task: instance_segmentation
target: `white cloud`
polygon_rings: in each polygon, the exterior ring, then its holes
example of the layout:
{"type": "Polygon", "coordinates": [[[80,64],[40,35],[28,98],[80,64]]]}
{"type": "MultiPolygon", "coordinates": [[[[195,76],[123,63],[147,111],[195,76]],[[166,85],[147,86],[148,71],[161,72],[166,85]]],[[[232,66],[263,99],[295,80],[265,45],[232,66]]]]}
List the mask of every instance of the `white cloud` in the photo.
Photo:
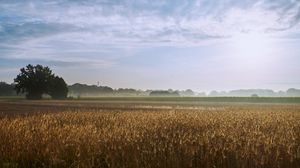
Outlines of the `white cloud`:
{"type": "MultiPolygon", "coordinates": [[[[145,8],[152,2],[148,1],[139,2],[124,1],[124,3],[112,3],[106,4],[104,0],[99,4],[90,3],[82,4],[71,3],[67,5],[68,0],[65,5],[55,4],[46,9],[45,3],[39,4],[43,7],[31,2],[27,6],[25,14],[31,17],[35,17],[39,18],[45,22],[51,24],[72,25],[77,28],[81,28],[81,31],[93,33],[101,32],[104,37],[108,35],[112,38],[120,38],[124,37],[141,39],[142,41],[159,37],[167,30],[166,35],[173,36],[172,31],[179,36],[186,34],[186,32],[193,34],[202,34],[210,36],[223,35],[226,31],[228,35],[233,32],[249,30],[259,30],[263,31],[271,28],[276,29],[280,29],[290,24],[296,20],[295,16],[299,10],[298,3],[285,10],[285,14],[283,19],[281,15],[283,9],[279,10],[277,6],[275,10],[270,9],[272,2],[261,1],[245,6],[235,1],[229,1],[231,5],[225,1],[220,1],[220,3],[209,3],[205,1],[196,1],[199,5],[195,7],[191,6],[186,10],[184,16],[171,12],[166,15],[161,11],[145,8]]],[[[183,5],[173,5],[172,2],[164,1],[174,11],[183,11],[183,5]]],[[[292,0],[291,2],[286,4],[293,4],[292,0]]],[[[187,40],[196,40],[188,38],[187,40]]],[[[161,7],[164,3],[159,4],[161,7]]],[[[161,10],[165,8],[159,8],[161,10]]]]}
{"type": "MultiPolygon", "coordinates": [[[[26,0],[22,1],[4,1],[0,6],[0,16],[11,16],[5,18],[3,24],[0,23],[0,40],[7,44],[19,49],[10,53],[6,53],[5,57],[24,58],[28,58],[59,59],[69,61],[66,59],[78,59],[83,56],[92,61],[96,56],[99,61],[113,60],[111,58],[117,58],[116,54],[121,53],[125,56],[132,54],[133,50],[145,47],[151,47],[165,45],[177,46],[194,45],[200,45],[232,36],[237,33],[250,32],[272,33],[276,35],[278,30],[282,30],[286,34],[300,32],[298,26],[300,16],[299,11],[300,4],[299,1],[284,1],[280,0],[274,1],[269,0],[243,1],[226,0],[220,1],[201,0],[193,1],[154,1],[146,0],[134,2],[129,0],[117,2],[118,1],[69,1],[65,0],[55,1],[33,1],[26,0]],[[70,51],[78,52],[70,55],[70,51]]],[[[5,56],[0,54],[0,58],[5,56]]]]}

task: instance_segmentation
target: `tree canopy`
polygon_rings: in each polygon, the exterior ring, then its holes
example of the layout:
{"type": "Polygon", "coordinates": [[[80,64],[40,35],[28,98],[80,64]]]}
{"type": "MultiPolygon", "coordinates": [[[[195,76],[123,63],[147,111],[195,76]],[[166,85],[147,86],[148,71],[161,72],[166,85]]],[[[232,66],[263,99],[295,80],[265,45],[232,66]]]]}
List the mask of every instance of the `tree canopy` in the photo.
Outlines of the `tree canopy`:
{"type": "Polygon", "coordinates": [[[66,83],[63,78],[56,76],[51,80],[50,84],[49,93],[49,95],[54,99],[63,99],[67,97],[68,91],[68,87],[66,83]]]}
{"type": "Polygon", "coordinates": [[[41,99],[43,94],[47,94],[51,96],[52,98],[57,99],[62,99],[67,97],[67,94],[68,90],[67,85],[64,80],[60,77],[56,76],[52,72],[52,71],[49,67],[40,65],[38,65],[34,66],[30,64],[25,67],[26,68],[21,68],[20,71],[21,71],[14,80],[15,84],[15,89],[17,92],[17,94],[22,93],[26,93],[26,98],[29,99],[41,99]]]}

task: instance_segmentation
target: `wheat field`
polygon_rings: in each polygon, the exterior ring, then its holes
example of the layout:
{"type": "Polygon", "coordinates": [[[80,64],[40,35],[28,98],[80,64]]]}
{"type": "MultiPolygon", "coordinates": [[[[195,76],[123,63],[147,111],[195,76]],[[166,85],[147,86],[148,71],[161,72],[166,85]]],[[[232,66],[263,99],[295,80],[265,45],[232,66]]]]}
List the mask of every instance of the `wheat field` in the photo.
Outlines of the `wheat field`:
{"type": "Polygon", "coordinates": [[[31,104],[24,105],[16,104],[0,103],[0,113],[2,109],[0,120],[0,167],[20,167],[24,168],[47,167],[53,167],[57,168],[64,167],[88,168],[92,167],[133,168],[183,168],[187,167],[214,168],[251,168],[255,167],[268,168],[300,168],[300,105],[294,105],[204,105],[193,106],[145,105],[109,105],[110,109],[99,106],[93,108],[88,104],[79,106],[82,108],[66,108],[68,103],[61,109],[57,103],[39,108],[31,104]],[[8,115],[8,111],[13,109],[19,112],[15,115],[8,115]],[[18,115],[23,111],[35,111],[35,113],[23,115],[18,115]]]}

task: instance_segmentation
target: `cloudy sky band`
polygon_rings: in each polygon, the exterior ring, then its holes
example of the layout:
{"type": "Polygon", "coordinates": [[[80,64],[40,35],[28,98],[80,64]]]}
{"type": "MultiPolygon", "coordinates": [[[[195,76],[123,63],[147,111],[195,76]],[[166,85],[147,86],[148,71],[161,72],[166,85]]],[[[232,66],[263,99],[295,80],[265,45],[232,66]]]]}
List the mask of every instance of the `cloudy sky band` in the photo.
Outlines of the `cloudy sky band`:
{"type": "MultiPolygon", "coordinates": [[[[0,0],[0,67],[8,69],[23,66],[27,63],[42,63],[50,65],[60,73],[67,75],[66,79],[70,83],[74,83],[78,79],[70,73],[77,67],[95,70],[85,79],[85,70],[80,73],[81,80],[91,84],[103,79],[103,83],[117,87],[136,87],[140,88],[153,87],[163,88],[167,87],[184,88],[189,87],[188,83],[192,83],[193,89],[207,90],[212,89],[209,85],[222,89],[228,89],[232,87],[267,87],[270,82],[286,82],[286,85],[270,86],[276,89],[283,89],[291,85],[287,84],[300,82],[292,77],[299,74],[297,67],[300,63],[294,63],[298,59],[299,49],[295,48],[299,44],[300,32],[300,1],[294,0],[247,0],[243,1],[233,0],[189,0],[185,1],[177,0],[144,0],[140,1],[124,0],[89,0],[85,1],[55,0],[0,0]],[[254,64],[241,67],[229,68],[232,64],[236,65],[244,63],[238,63],[227,50],[232,40],[241,34],[249,34],[254,33],[266,36],[279,46],[275,51],[282,55],[274,57],[282,62],[272,68],[260,67],[264,75],[259,74],[257,70],[252,71],[251,66],[259,66],[254,64]],[[249,73],[249,80],[238,80],[235,71],[240,69],[244,75],[249,73]],[[185,78],[186,84],[178,82],[183,69],[187,74],[185,78]],[[265,73],[283,66],[284,73],[265,73]],[[213,83],[223,80],[232,80],[223,87],[213,83]],[[166,86],[157,84],[154,80],[162,80],[166,80],[166,86]],[[159,71],[164,73],[159,77],[151,67],[155,67],[159,71]],[[113,77],[124,76],[128,78],[118,80],[113,77]],[[141,74],[130,75],[138,69],[141,74]],[[225,72],[224,76],[219,76],[219,72],[225,72]],[[202,85],[197,86],[197,83],[209,83],[202,85]],[[258,81],[251,84],[251,80],[260,80],[258,81]],[[196,75],[200,75],[199,79],[194,79],[196,75]]],[[[9,82],[16,73],[12,71],[7,76],[0,70],[0,77],[9,82]]],[[[256,62],[267,62],[265,58],[256,62]]],[[[292,87],[298,87],[295,83],[292,87]]]]}

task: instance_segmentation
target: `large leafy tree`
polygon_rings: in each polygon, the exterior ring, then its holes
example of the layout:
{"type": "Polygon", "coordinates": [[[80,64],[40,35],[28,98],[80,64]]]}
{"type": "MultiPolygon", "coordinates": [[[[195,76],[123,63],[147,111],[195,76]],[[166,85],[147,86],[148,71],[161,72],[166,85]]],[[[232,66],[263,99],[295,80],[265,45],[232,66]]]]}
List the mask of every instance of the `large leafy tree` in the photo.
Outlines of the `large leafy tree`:
{"type": "MultiPolygon", "coordinates": [[[[58,77],[53,74],[51,69],[49,67],[40,65],[38,65],[34,66],[30,64],[25,67],[26,68],[21,68],[20,71],[21,71],[19,75],[14,79],[15,84],[15,88],[18,94],[21,93],[26,93],[26,98],[29,99],[41,99],[43,94],[47,94],[51,95],[50,90],[52,94],[54,89],[53,87],[57,88],[57,84],[53,86],[53,83],[58,83],[54,81],[56,81],[58,77]]],[[[59,83],[64,85],[60,87],[66,87],[66,91],[67,90],[67,86],[64,81],[59,83]]],[[[64,94],[64,99],[66,96],[66,94],[64,94]]],[[[56,95],[55,97],[52,98],[56,98],[56,95]]]]}

